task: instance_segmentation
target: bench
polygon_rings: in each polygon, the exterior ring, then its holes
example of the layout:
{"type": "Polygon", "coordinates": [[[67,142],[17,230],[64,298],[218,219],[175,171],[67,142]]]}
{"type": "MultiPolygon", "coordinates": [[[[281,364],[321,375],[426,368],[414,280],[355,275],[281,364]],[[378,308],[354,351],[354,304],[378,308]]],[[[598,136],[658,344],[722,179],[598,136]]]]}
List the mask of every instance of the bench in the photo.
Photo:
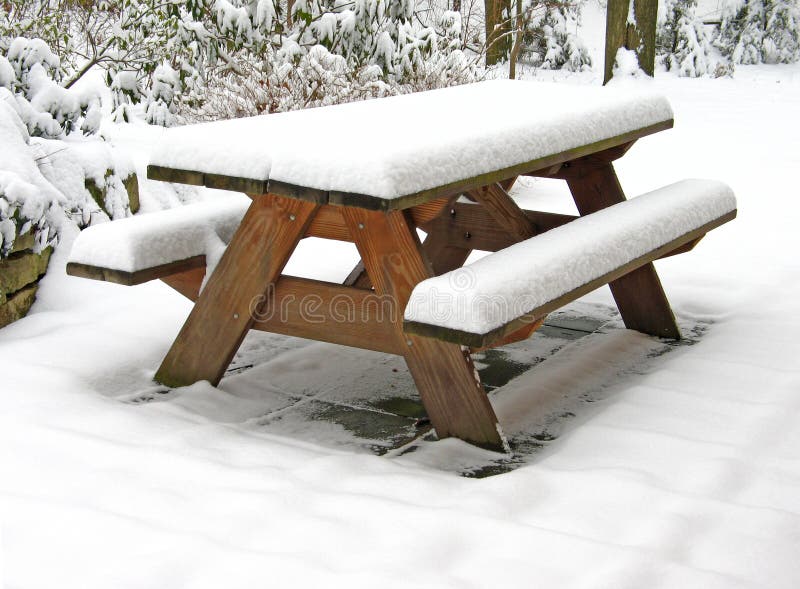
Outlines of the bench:
{"type": "Polygon", "coordinates": [[[130,286],[200,268],[205,269],[207,256],[218,258],[241,222],[249,203],[239,199],[216,199],[92,226],[82,231],[73,244],[67,267],[67,274],[130,286]]]}
{"type": "Polygon", "coordinates": [[[489,255],[472,264],[420,282],[413,290],[404,314],[404,331],[476,348],[489,347],[570,302],[667,254],[694,243],[709,231],[736,217],[736,200],[730,188],[723,183],[705,180],[685,180],[598,211],[489,255]]]}
{"type": "Polygon", "coordinates": [[[706,232],[736,216],[731,190],[715,182],[688,181],[627,201],[612,164],[640,139],[674,126],[668,100],[649,91],[507,81],[486,82],[364,102],[169,129],[163,134],[148,166],[148,178],[246,193],[252,200],[246,212],[238,202],[222,213],[219,203],[152,214],[88,229],[76,240],[68,273],[130,285],[159,278],[196,303],[156,373],[156,380],[171,388],[205,380],[218,385],[248,330],[255,329],[403,355],[438,437],[455,436],[486,448],[504,449],[504,436],[467,350],[495,346],[531,335],[546,313],[608,282],[626,327],[659,337],[680,338],[680,333],[652,260],[690,250],[706,232]],[[342,285],[283,275],[282,270],[300,241],[308,236],[354,243],[362,260],[342,285]],[[508,193],[518,176],[557,178],[566,181],[581,217],[521,209],[508,193]],[[459,273],[473,249],[496,252],[459,273]],[[503,104],[488,117],[474,117],[488,104],[503,104]],[[303,301],[313,301],[314,321],[304,315],[303,301]],[[263,313],[268,307],[282,310],[278,315],[263,313]],[[446,302],[433,304],[442,292],[446,302]],[[215,268],[206,276],[206,261],[215,268]],[[417,229],[427,233],[422,244],[417,229]]]}

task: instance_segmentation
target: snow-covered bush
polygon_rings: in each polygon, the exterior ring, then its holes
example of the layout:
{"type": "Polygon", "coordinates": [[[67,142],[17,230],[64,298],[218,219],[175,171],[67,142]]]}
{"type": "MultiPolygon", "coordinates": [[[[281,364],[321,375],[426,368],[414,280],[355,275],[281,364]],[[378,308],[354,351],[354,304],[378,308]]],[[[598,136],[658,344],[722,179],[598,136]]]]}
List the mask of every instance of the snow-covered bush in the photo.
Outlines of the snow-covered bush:
{"type": "Polygon", "coordinates": [[[697,77],[715,73],[716,63],[712,56],[711,39],[700,17],[696,14],[697,0],[664,0],[659,8],[659,17],[656,44],[657,57],[668,70],[676,71],[680,76],[697,77]]]}
{"type": "Polygon", "coordinates": [[[11,100],[17,112],[25,123],[31,135],[52,138],[64,136],[78,129],[87,134],[97,132],[100,120],[100,99],[97,94],[67,89],[57,83],[64,77],[60,60],[41,39],[29,39],[18,37],[9,42],[7,48],[0,53],[0,86],[11,92],[11,100]]]}
{"type": "Polygon", "coordinates": [[[524,30],[522,58],[543,69],[564,69],[572,71],[582,71],[591,67],[591,59],[587,48],[577,33],[580,16],[580,3],[576,1],[564,0],[543,3],[536,0],[525,3],[523,10],[524,30]]]}
{"type": "Polygon", "coordinates": [[[345,3],[338,0],[296,0],[289,14],[250,0],[217,2],[214,21],[206,26],[211,35],[222,35],[232,47],[227,64],[216,66],[216,76],[204,75],[199,83],[204,85],[202,98],[181,105],[181,112],[190,118],[215,118],[283,111],[439,87],[475,80],[477,56],[470,59],[461,50],[461,22],[457,14],[447,13],[448,18],[425,25],[413,17],[414,1],[359,0],[345,3]]]}
{"type": "Polygon", "coordinates": [[[726,56],[735,64],[780,63],[790,63],[800,60],[800,7],[797,0],[731,0],[724,6],[719,34],[715,43],[726,56]]]}
{"type": "Polygon", "coordinates": [[[64,88],[58,83],[64,75],[59,59],[41,39],[16,38],[9,41],[0,56],[0,258],[10,253],[17,238],[30,234],[34,236],[34,251],[39,251],[57,241],[62,224],[69,219],[83,227],[97,218],[115,218],[128,216],[138,203],[133,184],[135,176],[131,163],[114,153],[110,146],[95,133],[99,127],[101,115],[100,97],[96,93],[64,88]]]}

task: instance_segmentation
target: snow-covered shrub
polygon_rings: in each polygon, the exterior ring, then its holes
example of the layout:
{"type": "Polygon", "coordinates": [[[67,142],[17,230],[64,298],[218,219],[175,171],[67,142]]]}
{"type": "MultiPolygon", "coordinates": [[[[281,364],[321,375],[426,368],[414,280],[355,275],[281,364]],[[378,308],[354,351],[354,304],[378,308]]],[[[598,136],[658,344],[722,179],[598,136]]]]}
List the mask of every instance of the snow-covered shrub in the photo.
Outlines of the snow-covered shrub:
{"type": "Polygon", "coordinates": [[[51,43],[59,43],[55,29],[35,26],[33,15],[45,12],[51,22],[57,6],[63,14],[59,19],[60,35],[70,36],[70,43],[62,43],[65,89],[92,67],[104,68],[114,97],[114,119],[124,121],[138,115],[154,124],[170,124],[181,115],[191,118],[210,116],[224,103],[223,94],[228,96],[232,105],[217,111],[217,116],[300,108],[311,105],[449,85],[474,79],[476,54],[469,60],[462,51],[460,20],[452,17],[445,23],[415,13],[416,0],[294,0],[194,0],[188,2],[141,0],[118,0],[114,2],[67,2],[52,0],[7,0],[0,8],[0,48],[7,37],[37,31],[51,43]]]}
{"type": "Polygon", "coordinates": [[[735,64],[780,63],[790,63],[800,60],[800,8],[797,0],[729,0],[723,11],[719,34],[715,43],[726,56],[735,64]]]}
{"type": "Polygon", "coordinates": [[[146,113],[145,117],[148,123],[163,126],[170,126],[174,120],[176,109],[176,100],[181,91],[181,85],[180,73],[165,62],[158,66],[154,72],[149,95],[147,99],[146,113]]]}
{"type": "Polygon", "coordinates": [[[712,56],[711,39],[700,17],[696,15],[697,0],[664,0],[659,10],[659,17],[656,42],[656,49],[658,58],[668,70],[676,71],[680,76],[697,77],[715,73],[716,64],[712,56]]]}
{"type": "Polygon", "coordinates": [[[187,107],[182,103],[182,112],[190,118],[213,118],[250,115],[332,104],[462,83],[474,80],[476,75],[475,58],[469,59],[461,49],[460,32],[461,22],[458,13],[446,13],[447,19],[427,26],[412,19],[414,1],[386,2],[382,0],[362,0],[346,3],[328,0],[298,0],[293,4],[290,18],[282,19],[280,11],[260,13],[252,8],[255,3],[242,0],[240,7],[229,2],[217,5],[217,16],[214,23],[240,51],[230,54],[233,66],[220,68],[220,74],[207,80],[204,98],[187,107]],[[265,22],[282,32],[279,36],[262,30],[265,22]]]}
{"type": "Polygon", "coordinates": [[[58,82],[64,77],[60,60],[41,39],[29,39],[18,37],[9,42],[7,48],[0,55],[0,86],[11,92],[11,100],[15,109],[27,126],[31,135],[52,138],[61,137],[76,130],[89,134],[97,131],[100,120],[100,99],[97,94],[64,88],[58,82]]]}
{"type": "Polygon", "coordinates": [[[99,218],[117,218],[130,215],[137,202],[133,185],[135,176],[131,163],[116,154],[105,141],[94,133],[99,127],[101,115],[100,99],[98,94],[63,88],[59,83],[64,74],[59,59],[42,40],[16,38],[7,43],[0,57],[0,258],[8,255],[18,237],[33,234],[36,252],[56,242],[63,223],[67,218],[84,227],[99,218]]]}
{"type": "Polygon", "coordinates": [[[11,95],[7,89],[0,89],[0,259],[9,254],[17,237],[31,233],[35,239],[35,250],[40,251],[55,241],[57,230],[57,220],[52,213],[58,198],[57,192],[42,179],[30,148],[30,136],[27,129],[8,100],[11,95]]]}
{"type": "Polygon", "coordinates": [[[582,71],[591,67],[591,59],[587,48],[578,35],[577,30],[580,19],[580,5],[577,1],[565,0],[544,3],[535,0],[527,2],[523,10],[524,30],[522,58],[543,69],[564,69],[572,71],[582,71]]]}

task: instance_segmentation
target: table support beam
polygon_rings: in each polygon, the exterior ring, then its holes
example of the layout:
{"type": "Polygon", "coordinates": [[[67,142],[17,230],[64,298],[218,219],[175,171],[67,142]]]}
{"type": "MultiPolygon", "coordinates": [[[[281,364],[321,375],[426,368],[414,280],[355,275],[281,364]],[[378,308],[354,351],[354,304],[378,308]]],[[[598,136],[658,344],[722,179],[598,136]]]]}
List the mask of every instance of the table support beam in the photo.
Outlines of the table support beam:
{"type": "MultiPolygon", "coordinates": [[[[500,433],[498,421],[467,350],[458,345],[402,333],[402,324],[397,324],[396,331],[397,340],[404,350],[404,356],[432,424],[440,438],[454,436],[480,446],[500,450],[504,450],[504,441],[500,433]]],[[[371,281],[379,295],[393,297],[399,309],[404,309],[415,285],[432,275],[432,269],[422,253],[421,246],[413,225],[401,211],[378,212],[348,207],[343,214],[353,236],[371,281]]]]}
{"type": "Polygon", "coordinates": [[[200,380],[207,380],[213,385],[218,384],[239,346],[253,323],[253,315],[266,303],[271,285],[277,280],[291,253],[301,238],[319,205],[308,202],[266,194],[255,196],[239,227],[155,376],[158,382],[172,387],[189,385],[200,380]]]}
{"type": "MultiPolygon", "coordinates": [[[[652,263],[648,263],[626,275],[608,283],[626,327],[647,334],[676,340],[681,338],[681,334],[657,273],[652,263]]],[[[569,187],[580,214],[584,216],[626,200],[612,163],[593,163],[585,165],[575,162],[565,175],[569,187]]]]}

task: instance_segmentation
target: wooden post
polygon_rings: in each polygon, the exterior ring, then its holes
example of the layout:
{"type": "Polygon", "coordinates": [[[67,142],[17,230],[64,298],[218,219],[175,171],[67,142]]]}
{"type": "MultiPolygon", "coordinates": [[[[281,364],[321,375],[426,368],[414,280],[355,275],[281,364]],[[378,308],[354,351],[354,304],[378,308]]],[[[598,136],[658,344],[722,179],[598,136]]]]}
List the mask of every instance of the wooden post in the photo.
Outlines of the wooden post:
{"type": "Polygon", "coordinates": [[[440,438],[456,437],[480,446],[502,451],[504,446],[499,430],[498,421],[467,350],[456,344],[447,343],[434,339],[404,334],[401,317],[414,286],[432,275],[432,269],[423,255],[421,246],[415,230],[402,211],[380,212],[348,207],[342,210],[377,295],[392,297],[400,315],[396,324],[396,336],[431,422],[440,438]]]}
{"type": "Polygon", "coordinates": [[[653,77],[655,64],[655,44],[658,0],[608,0],[606,32],[604,85],[611,79],[617,52],[620,47],[636,51],[640,68],[647,74],[653,77]]]}
{"type": "MultiPolygon", "coordinates": [[[[608,283],[626,327],[647,334],[676,340],[681,338],[680,331],[658,276],[652,263],[648,263],[614,281],[608,283]]],[[[566,179],[577,207],[581,215],[587,215],[612,205],[627,200],[611,163],[589,164],[584,167],[578,162],[569,168],[570,172],[566,179]]]]}
{"type": "Polygon", "coordinates": [[[207,380],[214,385],[218,384],[235,353],[254,321],[254,305],[264,305],[271,285],[275,283],[292,252],[303,235],[318,206],[313,203],[266,194],[255,197],[235,234],[155,376],[156,381],[171,387],[185,386],[201,380],[207,380]]]}

